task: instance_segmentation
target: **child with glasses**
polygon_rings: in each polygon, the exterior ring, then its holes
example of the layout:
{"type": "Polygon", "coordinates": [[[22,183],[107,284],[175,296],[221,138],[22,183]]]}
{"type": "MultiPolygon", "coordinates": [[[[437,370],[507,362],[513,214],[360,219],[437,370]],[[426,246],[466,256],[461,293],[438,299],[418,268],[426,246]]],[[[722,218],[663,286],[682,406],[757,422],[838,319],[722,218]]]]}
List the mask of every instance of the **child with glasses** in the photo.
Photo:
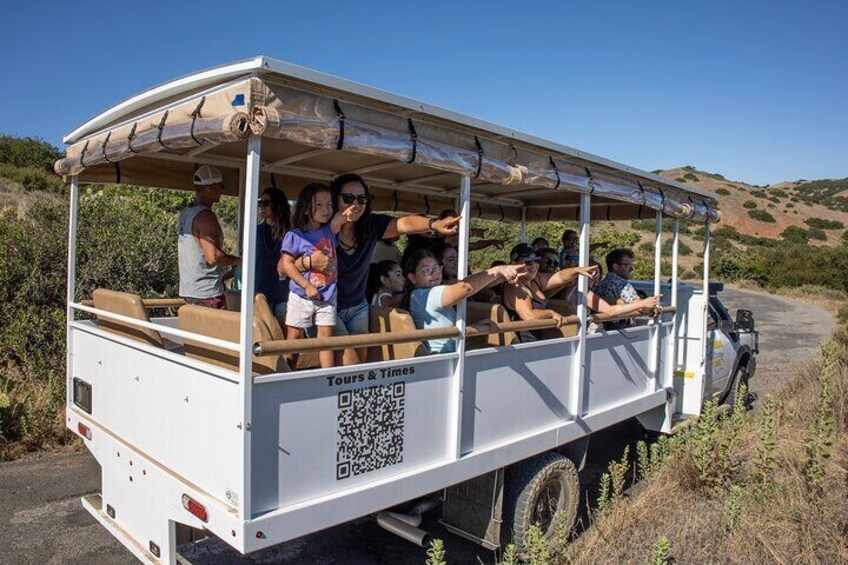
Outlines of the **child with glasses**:
{"type": "MultiPolygon", "coordinates": [[[[301,339],[308,328],[317,326],[317,337],[331,337],[336,323],[336,288],[337,274],[335,270],[323,271],[312,270],[310,256],[317,250],[328,256],[335,262],[338,241],[337,235],[345,223],[352,221],[350,210],[336,212],[331,193],[328,187],[319,183],[311,183],[301,190],[292,217],[293,228],[284,237],[281,248],[283,255],[283,268],[290,281],[290,291],[286,315],[287,339],[301,339]],[[303,256],[306,261],[307,272],[302,274],[294,262],[303,256]]],[[[334,353],[330,350],[319,352],[320,367],[333,367],[334,353]]],[[[293,367],[297,365],[297,356],[292,356],[293,367]]]]}
{"type": "MultiPolygon", "coordinates": [[[[524,265],[505,265],[491,268],[483,272],[470,275],[463,280],[450,285],[442,285],[442,267],[432,252],[426,249],[415,252],[409,259],[404,267],[404,273],[414,288],[404,297],[403,307],[409,311],[418,329],[426,329],[452,327],[456,322],[456,312],[455,305],[462,300],[472,296],[481,290],[504,280],[511,283],[515,283],[527,275],[524,265]]],[[[456,342],[453,338],[430,339],[426,344],[431,353],[447,353],[456,351],[456,342]]]]}

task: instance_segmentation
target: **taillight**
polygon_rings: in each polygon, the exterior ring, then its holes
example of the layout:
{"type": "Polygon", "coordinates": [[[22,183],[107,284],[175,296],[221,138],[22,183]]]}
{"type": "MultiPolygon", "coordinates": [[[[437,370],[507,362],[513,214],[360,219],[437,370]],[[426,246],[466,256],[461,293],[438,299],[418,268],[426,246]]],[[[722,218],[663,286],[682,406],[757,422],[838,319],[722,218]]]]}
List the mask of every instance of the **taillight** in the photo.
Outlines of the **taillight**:
{"type": "Polygon", "coordinates": [[[92,433],[90,428],[80,422],[78,425],[78,430],[79,434],[89,440],[93,439],[92,438],[92,433]]]}
{"type": "Polygon", "coordinates": [[[182,503],[184,508],[203,522],[208,522],[208,515],[205,507],[184,493],[182,496],[182,503]]]}

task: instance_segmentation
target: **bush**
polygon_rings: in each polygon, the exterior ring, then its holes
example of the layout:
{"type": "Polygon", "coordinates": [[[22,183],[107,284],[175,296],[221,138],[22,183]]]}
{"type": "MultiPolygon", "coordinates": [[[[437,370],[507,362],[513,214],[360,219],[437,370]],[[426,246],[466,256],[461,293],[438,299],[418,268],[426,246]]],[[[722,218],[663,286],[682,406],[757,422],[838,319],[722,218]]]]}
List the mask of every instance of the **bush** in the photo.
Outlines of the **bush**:
{"type": "Polygon", "coordinates": [[[748,200],[743,203],[743,207],[747,209],[753,209],[757,208],[758,205],[753,201],[749,200],[748,200]]]}
{"type": "Polygon", "coordinates": [[[53,166],[56,161],[64,156],[59,149],[40,139],[31,137],[25,138],[4,135],[0,135],[0,163],[22,168],[32,168],[56,176],[53,172],[53,166]]]}
{"type": "MultiPolygon", "coordinates": [[[[0,318],[4,321],[0,328],[0,389],[3,393],[3,412],[0,418],[0,459],[15,455],[10,449],[35,449],[65,440],[63,417],[65,358],[65,301],[67,238],[67,209],[65,203],[36,202],[24,218],[10,210],[0,213],[0,318]]],[[[77,298],[88,298],[94,288],[101,286],[138,293],[147,296],[175,296],[178,278],[175,215],[155,203],[154,191],[128,196],[108,187],[81,190],[79,216],[77,298]]]]}
{"type": "Polygon", "coordinates": [[[715,190],[715,193],[721,195],[725,196],[730,195],[730,191],[724,188],[719,188],[715,190]]]}
{"type": "Polygon", "coordinates": [[[772,215],[765,211],[761,210],[750,210],[747,215],[753,219],[767,223],[776,223],[775,219],[772,215]]]}
{"type": "Polygon", "coordinates": [[[755,189],[750,191],[750,194],[755,197],[764,199],[768,198],[768,196],[763,190],[755,189]]]}
{"type": "Polygon", "coordinates": [[[796,226],[789,226],[781,233],[781,237],[785,240],[789,242],[802,244],[806,244],[810,237],[808,231],[796,226]]]}
{"type": "Polygon", "coordinates": [[[700,179],[695,175],[691,173],[686,173],[688,174],[683,175],[683,178],[694,182],[698,182],[700,179]]]}
{"type": "Polygon", "coordinates": [[[821,241],[826,241],[827,237],[824,231],[820,229],[814,228],[810,228],[808,231],[810,239],[821,241]]]}
{"type": "Polygon", "coordinates": [[[67,193],[67,189],[60,177],[52,173],[46,172],[39,168],[33,167],[20,167],[10,164],[4,163],[0,163],[0,176],[18,183],[23,186],[26,191],[43,191],[61,194],[67,193]]]}
{"type": "Polygon", "coordinates": [[[805,222],[808,226],[812,228],[816,228],[822,230],[827,230],[842,229],[845,227],[843,223],[839,221],[835,220],[828,220],[821,218],[813,217],[805,220],[805,222]]]}

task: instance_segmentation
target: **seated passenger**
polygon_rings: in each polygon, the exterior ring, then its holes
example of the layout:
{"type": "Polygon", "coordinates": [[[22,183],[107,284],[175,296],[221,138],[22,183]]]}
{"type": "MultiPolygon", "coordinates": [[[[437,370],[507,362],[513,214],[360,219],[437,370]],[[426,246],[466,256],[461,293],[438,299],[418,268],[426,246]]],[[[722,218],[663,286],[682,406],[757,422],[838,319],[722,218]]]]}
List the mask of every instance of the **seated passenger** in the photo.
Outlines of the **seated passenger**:
{"type": "Polygon", "coordinates": [[[540,271],[544,273],[553,273],[559,270],[560,267],[557,253],[554,249],[547,247],[536,252],[541,255],[542,261],[540,267],[540,271]]]}
{"type": "Polygon", "coordinates": [[[576,231],[571,229],[565,229],[561,237],[562,249],[559,254],[559,263],[561,267],[566,267],[566,256],[570,254],[573,255],[577,255],[577,251],[579,246],[579,237],[576,231]]]}
{"type": "Polygon", "coordinates": [[[443,280],[443,284],[452,284],[458,281],[458,256],[457,249],[451,246],[447,246],[442,249],[441,254],[437,254],[438,259],[443,268],[442,276],[443,280]]]}
{"type": "MultiPolygon", "coordinates": [[[[635,313],[648,313],[659,305],[660,296],[645,297],[631,303],[611,304],[596,294],[600,282],[600,278],[603,272],[600,266],[594,259],[590,257],[590,264],[599,267],[598,276],[590,280],[587,296],[587,304],[591,313],[600,313],[612,316],[617,316],[635,313]]],[[[576,312],[579,296],[576,280],[571,285],[565,288],[557,297],[568,301],[576,312]]],[[[589,334],[596,331],[597,326],[593,322],[590,326],[589,334]]]]}
{"type": "MultiPolygon", "coordinates": [[[[512,284],[508,283],[504,285],[503,303],[507,310],[522,320],[536,320],[551,319],[556,320],[558,329],[564,325],[566,317],[548,307],[548,296],[556,292],[580,275],[591,277],[597,273],[597,267],[575,267],[562,269],[554,273],[542,273],[539,269],[541,259],[529,244],[518,244],[511,250],[510,259],[513,263],[524,263],[529,276],[512,284]]],[[[524,341],[532,341],[541,337],[541,332],[520,332],[518,337],[524,341]]]]}
{"type": "Polygon", "coordinates": [[[396,307],[400,302],[405,285],[405,280],[400,266],[396,261],[385,260],[378,263],[372,263],[369,274],[368,287],[368,297],[372,306],[396,307]]]}
{"type": "MultiPolygon", "coordinates": [[[[410,313],[418,329],[444,328],[454,326],[456,322],[456,314],[455,305],[462,300],[470,297],[488,286],[503,281],[515,284],[528,275],[524,265],[507,265],[491,268],[483,272],[471,275],[462,281],[449,285],[442,285],[442,269],[433,253],[427,250],[420,250],[411,256],[403,271],[414,288],[406,295],[403,305],[410,313]]],[[[428,340],[427,345],[431,353],[446,353],[456,351],[456,341],[450,338],[428,340]]]]}
{"type": "Polygon", "coordinates": [[[537,237],[532,241],[531,245],[536,253],[541,253],[543,249],[550,247],[549,243],[547,239],[543,237],[537,237]]]}
{"type": "MultiPolygon", "coordinates": [[[[636,303],[640,298],[634,287],[628,282],[633,270],[634,253],[631,249],[617,248],[606,255],[606,262],[608,273],[598,286],[596,293],[611,305],[636,303]]],[[[605,329],[620,329],[631,325],[631,320],[620,320],[612,322],[608,322],[604,324],[605,329]]]]}

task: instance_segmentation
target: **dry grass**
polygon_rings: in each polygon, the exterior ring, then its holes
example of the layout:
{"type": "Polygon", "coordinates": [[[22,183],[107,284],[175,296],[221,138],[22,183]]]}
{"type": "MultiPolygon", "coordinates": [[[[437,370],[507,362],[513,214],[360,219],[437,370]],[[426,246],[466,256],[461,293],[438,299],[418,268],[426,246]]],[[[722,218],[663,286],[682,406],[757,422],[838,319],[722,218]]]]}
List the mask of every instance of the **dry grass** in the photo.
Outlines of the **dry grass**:
{"type": "Polygon", "coordinates": [[[822,367],[821,361],[809,362],[775,400],[776,463],[771,479],[764,484],[758,478],[757,452],[763,427],[763,411],[749,413],[734,453],[738,465],[730,480],[717,488],[706,486],[700,479],[693,455],[698,439],[694,433],[678,442],[662,470],[635,495],[620,502],[569,548],[561,563],[644,563],[650,560],[657,540],[665,535],[670,543],[670,555],[674,563],[848,563],[848,330],[843,329],[834,339],[835,365],[830,382],[833,434],[830,457],[824,460],[824,476],[821,490],[811,485],[806,472],[814,420],[820,400],[822,367]],[[742,488],[734,527],[728,527],[728,500],[733,484],[742,488]]]}

